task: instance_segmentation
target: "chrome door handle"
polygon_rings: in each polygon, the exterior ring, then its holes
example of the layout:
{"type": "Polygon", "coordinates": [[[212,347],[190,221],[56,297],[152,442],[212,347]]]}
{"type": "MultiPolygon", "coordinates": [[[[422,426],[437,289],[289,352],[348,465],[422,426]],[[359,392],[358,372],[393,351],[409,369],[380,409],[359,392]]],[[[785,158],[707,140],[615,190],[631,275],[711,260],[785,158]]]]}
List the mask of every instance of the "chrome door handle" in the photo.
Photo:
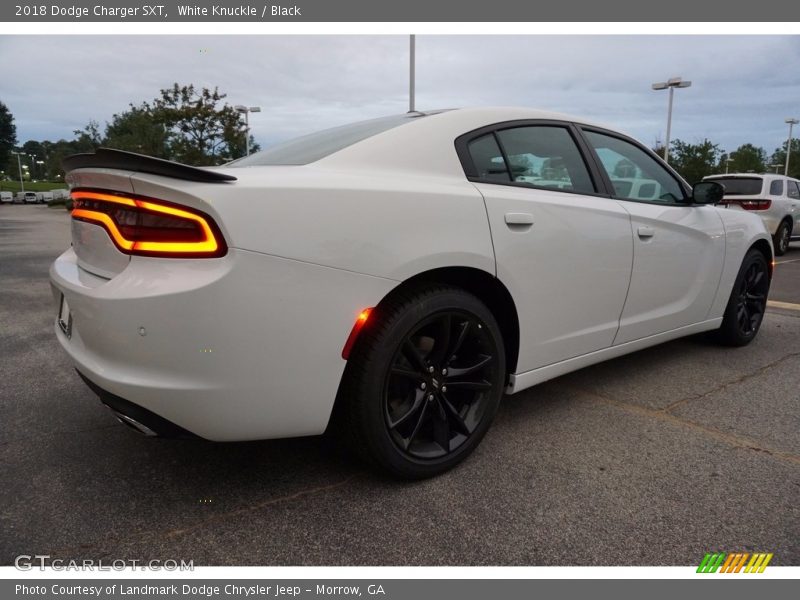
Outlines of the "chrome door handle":
{"type": "Polygon", "coordinates": [[[652,227],[642,226],[638,228],[637,233],[640,238],[651,238],[655,235],[655,231],[652,227]]]}
{"type": "Polygon", "coordinates": [[[532,214],[528,213],[506,213],[504,218],[507,225],[514,226],[530,226],[534,224],[534,218],[532,214]]]}

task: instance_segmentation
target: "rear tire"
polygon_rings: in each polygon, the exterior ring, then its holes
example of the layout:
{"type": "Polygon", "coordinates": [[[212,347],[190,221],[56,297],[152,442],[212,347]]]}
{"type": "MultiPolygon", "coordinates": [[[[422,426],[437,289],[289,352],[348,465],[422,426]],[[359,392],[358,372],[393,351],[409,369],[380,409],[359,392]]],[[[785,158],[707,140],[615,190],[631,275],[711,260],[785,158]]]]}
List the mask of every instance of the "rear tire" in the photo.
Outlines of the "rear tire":
{"type": "Polygon", "coordinates": [[[769,270],[767,261],[760,251],[752,249],[745,256],[733,286],[720,329],[717,332],[717,339],[723,344],[733,346],[743,346],[749,344],[756,336],[762,323],[766,305],[770,282],[769,270]]]}
{"type": "Polygon", "coordinates": [[[773,239],[774,252],[776,256],[783,256],[787,251],[789,246],[791,233],[791,226],[787,221],[783,221],[779,226],[773,239]]]}
{"type": "Polygon", "coordinates": [[[397,293],[373,310],[351,353],[340,391],[344,432],[352,449],[366,461],[399,477],[413,479],[431,477],[454,467],[472,452],[484,436],[496,414],[505,385],[505,355],[500,329],[490,310],[475,296],[455,287],[439,285],[397,293]]]}

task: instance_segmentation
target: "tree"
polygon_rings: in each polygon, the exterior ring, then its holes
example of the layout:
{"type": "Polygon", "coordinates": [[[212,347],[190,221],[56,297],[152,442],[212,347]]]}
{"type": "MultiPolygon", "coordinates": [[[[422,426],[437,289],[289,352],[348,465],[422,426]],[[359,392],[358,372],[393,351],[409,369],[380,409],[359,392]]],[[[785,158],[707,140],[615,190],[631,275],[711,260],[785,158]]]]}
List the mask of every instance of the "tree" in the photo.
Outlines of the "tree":
{"type": "Polygon", "coordinates": [[[157,119],[148,103],[142,103],[139,107],[131,104],[129,110],[113,115],[111,122],[106,124],[105,135],[102,145],[107,147],[139,153],[166,159],[169,151],[168,147],[169,133],[164,124],[157,119]]]}
{"type": "Polygon", "coordinates": [[[17,142],[16,133],[16,128],[13,116],[5,104],[0,101],[0,169],[8,164],[11,158],[11,152],[14,148],[17,142]]]}
{"type": "Polygon", "coordinates": [[[677,170],[687,182],[692,183],[699,181],[705,176],[716,172],[719,159],[722,152],[717,144],[713,144],[710,140],[706,139],[697,144],[692,144],[676,139],[670,143],[670,165],[677,170]]]}
{"type": "Polygon", "coordinates": [[[86,153],[93,152],[102,145],[102,137],[100,133],[100,124],[96,121],[92,120],[81,130],[73,130],[76,138],[73,142],[74,149],[76,153],[86,153]]]}
{"type": "Polygon", "coordinates": [[[214,165],[236,157],[234,152],[240,149],[231,145],[232,132],[243,130],[239,112],[222,100],[227,96],[216,89],[203,88],[198,91],[193,84],[181,86],[175,82],[172,88],[162,89],[160,97],[153,101],[152,110],[157,121],[165,126],[169,133],[169,154],[172,159],[192,165],[214,165]]]}
{"type": "Polygon", "coordinates": [[[734,151],[730,153],[731,162],[730,167],[731,172],[748,173],[748,172],[763,173],[767,168],[767,159],[765,149],[747,143],[740,146],[734,151]]]}
{"type": "MultiPolygon", "coordinates": [[[[800,139],[794,138],[792,140],[790,161],[789,168],[789,176],[800,179],[800,139]]],[[[784,142],[781,147],[774,151],[770,160],[770,164],[777,165],[782,165],[779,169],[779,173],[783,174],[786,157],[787,142],[784,142]]]]}

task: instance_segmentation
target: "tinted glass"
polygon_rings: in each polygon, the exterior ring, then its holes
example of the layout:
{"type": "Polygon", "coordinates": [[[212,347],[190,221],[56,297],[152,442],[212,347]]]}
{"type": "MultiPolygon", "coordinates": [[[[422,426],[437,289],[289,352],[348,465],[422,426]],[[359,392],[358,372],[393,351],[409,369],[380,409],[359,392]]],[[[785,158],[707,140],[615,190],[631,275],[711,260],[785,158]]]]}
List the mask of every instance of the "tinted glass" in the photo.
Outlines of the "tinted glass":
{"type": "Polygon", "coordinates": [[[360,141],[423,117],[418,114],[404,114],[364,121],[324,130],[284,142],[244,158],[234,161],[226,166],[238,167],[276,165],[304,165],[321,159],[360,141]]]}
{"type": "Polygon", "coordinates": [[[594,148],[614,188],[616,198],[668,203],[682,202],[685,197],[682,187],[669,171],[667,170],[645,151],[633,144],[617,138],[594,132],[585,132],[589,142],[594,148]]]}
{"type": "Polygon", "coordinates": [[[470,142],[468,146],[469,153],[471,157],[477,173],[478,177],[484,180],[493,181],[509,182],[511,179],[503,157],[493,134],[488,134],[470,142]]]}
{"type": "Polygon", "coordinates": [[[513,181],[534,187],[593,194],[596,191],[584,161],[572,137],[566,128],[551,126],[531,126],[502,130],[497,133],[498,137],[507,157],[513,181]]]}
{"type": "Polygon", "coordinates": [[[791,198],[800,198],[800,187],[797,182],[793,181],[787,181],[787,195],[791,198]]]}
{"type": "Polygon", "coordinates": [[[779,196],[783,194],[783,180],[773,180],[770,185],[770,195],[779,196]]]}
{"type": "Polygon", "coordinates": [[[705,179],[709,181],[715,181],[723,186],[724,190],[726,196],[745,195],[757,195],[761,194],[763,183],[762,177],[714,177],[705,179]]]}

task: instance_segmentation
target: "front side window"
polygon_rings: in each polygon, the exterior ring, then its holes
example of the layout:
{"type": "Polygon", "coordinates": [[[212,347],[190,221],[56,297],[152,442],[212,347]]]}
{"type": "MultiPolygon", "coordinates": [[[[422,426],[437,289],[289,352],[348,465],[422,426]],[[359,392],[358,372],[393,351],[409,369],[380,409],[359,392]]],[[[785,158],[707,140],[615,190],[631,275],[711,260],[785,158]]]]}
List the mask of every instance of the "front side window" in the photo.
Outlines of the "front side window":
{"type": "Polygon", "coordinates": [[[773,196],[779,196],[783,194],[783,180],[773,180],[770,185],[770,189],[769,194],[773,196]]]}
{"type": "Polygon", "coordinates": [[[614,197],[624,199],[663,203],[679,203],[685,200],[684,190],[675,177],[649,154],[634,144],[615,137],[591,131],[585,131],[586,138],[595,151],[614,188],[614,197]]]}

